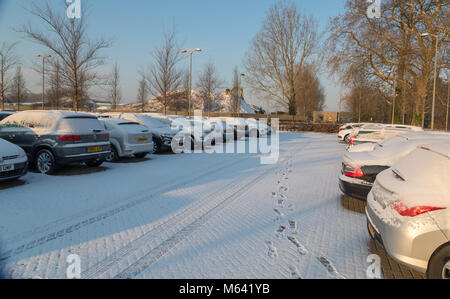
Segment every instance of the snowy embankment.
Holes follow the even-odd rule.
[[[144,161],[127,160],[114,164],[107,164],[95,172],[89,172],[81,167],[71,168],[51,177],[31,173],[23,178],[23,184],[0,189],[0,236],[3,241],[3,252],[0,256],[6,276],[17,278],[66,278],[67,256],[77,254],[81,259],[82,278],[361,278],[365,278],[367,256],[371,254],[364,214],[343,207],[336,179],[345,148],[337,143],[334,135],[283,133],[280,137],[280,159],[276,165],[261,165],[257,154],[213,154],[155,155]]]

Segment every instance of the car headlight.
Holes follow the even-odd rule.
[[[22,150],[21,152],[20,150],[19,158],[23,158],[27,157],[26,153],[24,153],[26,152]]]

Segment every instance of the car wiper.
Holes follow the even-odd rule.
[[[399,178],[403,181],[406,181],[406,178],[402,175],[400,171],[396,169],[392,169],[392,172]]]
[[[103,132],[103,130],[99,130],[95,129],[91,131],[95,132],[93,133],[98,133]]]

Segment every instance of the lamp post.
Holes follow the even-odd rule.
[[[435,111],[436,88],[437,80],[437,67],[438,53],[439,39],[439,35],[428,33],[424,33],[420,35],[423,37],[430,36],[437,38],[436,39],[435,59],[434,74],[434,80],[433,93],[432,110],[431,127],[432,131],[434,129]]]
[[[45,90],[45,59],[48,58],[53,57],[49,54],[44,55],[38,54],[35,56],[38,57],[42,58],[42,110],[44,110]]]
[[[181,53],[186,53],[190,55],[190,67],[189,84],[188,105],[188,114],[190,119],[191,117],[191,104],[192,86],[192,57],[194,52],[199,52],[203,51],[199,48],[195,48],[197,49],[189,50],[185,50],[187,49],[181,50]]]
[[[395,122],[395,108],[396,92],[396,88],[397,80],[394,74],[394,79],[393,94],[393,98],[392,107],[393,105],[392,112],[392,124],[396,123]],[[387,72],[390,73],[388,74],[394,73],[394,69],[391,70]]]
[[[448,88],[447,102],[446,121],[446,131],[448,131],[449,114],[450,100],[450,85],[448,82],[447,84]]]

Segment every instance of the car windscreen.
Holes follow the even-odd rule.
[[[58,127],[58,131],[67,132],[90,133],[96,131],[105,131],[104,127],[100,121],[95,117],[67,117],[62,119]]]
[[[163,128],[170,127],[170,121],[169,121],[162,119],[158,119],[154,118],[144,115],[139,115],[138,118],[146,125],[152,128]]]
[[[0,113],[0,121],[11,115],[12,114],[6,113]]]

